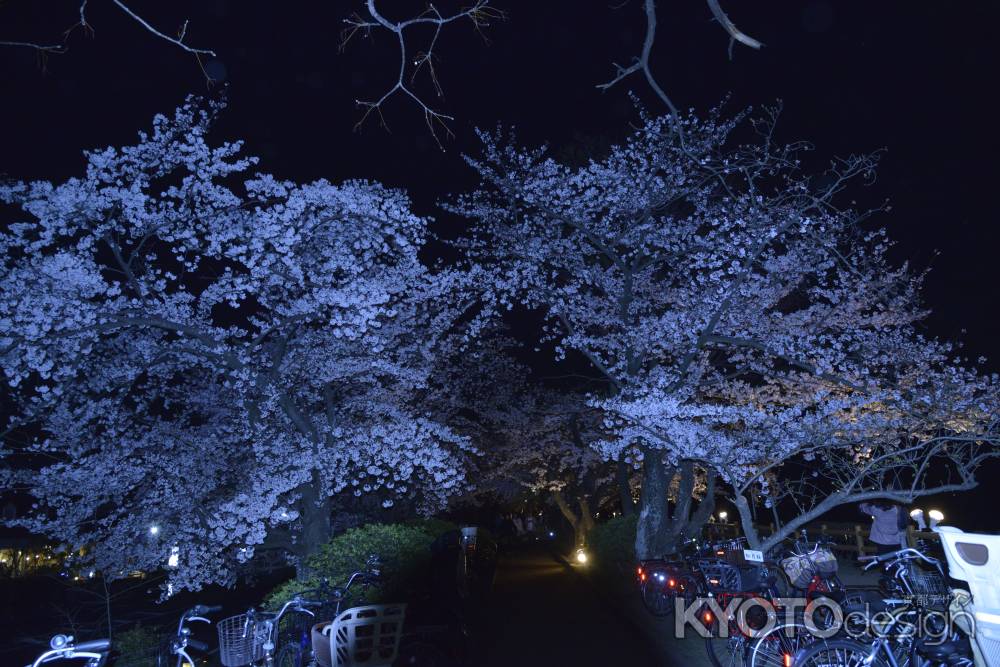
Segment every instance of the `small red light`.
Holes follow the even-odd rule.
[[[642,567],[638,567],[637,570],[638,575],[643,575],[643,569]]]
[[[705,612],[703,616],[704,620],[706,623],[710,623],[712,620],[712,616],[710,612]]]
[[[792,667],[792,656],[789,654],[785,653],[783,656],[783,666],[786,667]]]
[[[646,576],[644,572],[643,574],[640,575],[641,582],[646,580]]]
[[[716,553],[721,556],[724,555],[725,555],[725,551],[723,550],[718,550]]]
[[[675,587],[676,583],[674,579],[670,579],[668,582],[668,586],[671,587]]]

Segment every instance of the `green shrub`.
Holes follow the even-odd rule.
[[[416,528],[422,530],[434,539],[447,532],[458,530],[458,526],[452,522],[432,517],[433,518],[425,518],[413,519],[403,522],[405,526]]]
[[[157,667],[157,652],[165,648],[162,629],[137,624],[131,628],[114,634],[114,647],[122,655],[116,663],[121,667]]]
[[[364,569],[366,559],[374,554],[381,558],[381,575],[379,584],[371,587],[365,595],[365,600],[370,603],[398,600],[416,583],[424,583],[427,577],[430,558],[430,546],[434,539],[425,529],[399,524],[371,524],[349,530],[331,540],[320,548],[318,552],[306,559],[305,569],[309,574],[306,578],[289,581],[276,587],[268,596],[265,603],[268,608],[276,608],[301,591],[318,587],[324,578],[332,585],[343,585],[353,572]],[[361,591],[351,590],[355,595]]]
[[[589,547],[597,567],[606,571],[624,568],[630,569],[636,560],[635,546],[637,515],[615,518],[597,525],[591,532],[588,539]]]

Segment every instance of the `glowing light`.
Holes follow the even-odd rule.
[[[945,518],[941,511],[934,509],[928,511],[929,518],[933,521],[941,521]]]
[[[159,534],[160,530],[159,526],[155,525],[151,525],[149,528],[149,532],[151,536],[156,536]]]
[[[726,521],[728,514],[726,511],[723,511],[719,513],[719,519],[722,521]]]
[[[179,566],[179,547],[171,547],[171,552],[168,558],[168,567],[175,568]]]
[[[676,586],[676,582],[674,579],[670,579],[668,582],[668,586],[671,587],[671,588]]]
[[[583,564],[587,563],[588,559],[587,553],[582,549],[578,549],[575,556],[576,560],[579,564]],[[645,580],[645,575],[643,575],[643,580]]]
[[[791,667],[792,665],[792,658],[791,654],[787,653],[783,654],[783,666],[786,667]]]

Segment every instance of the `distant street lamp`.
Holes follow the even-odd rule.
[[[150,535],[155,537],[159,534],[160,528],[156,525],[152,525],[149,527],[149,531]]]

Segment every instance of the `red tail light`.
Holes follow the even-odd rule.
[[[643,569],[641,566],[637,568],[637,574],[641,577],[644,573]]]
[[[673,579],[670,579],[668,582],[668,586],[672,588],[675,587],[676,583],[677,582]]]
[[[706,612],[703,614],[703,618],[706,623],[711,623],[712,621],[712,615],[710,612]]]
[[[783,653],[783,667],[792,667],[792,656],[789,654],[785,653],[784,655]]]

